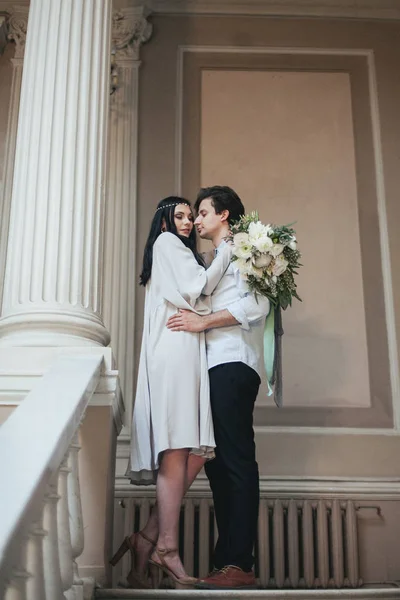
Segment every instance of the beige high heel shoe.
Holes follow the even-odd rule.
[[[155,547],[152,557],[154,553],[159,560],[159,562],[150,558],[149,562],[152,581],[157,581],[159,572],[162,572],[168,576],[174,581],[176,589],[186,589],[191,588],[198,582],[197,578],[188,576],[179,578],[175,574],[170,568],[165,561],[165,556],[171,553],[178,552],[176,548],[171,549]]]
[[[155,546],[156,542],[150,539],[147,535],[142,532],[136,532],[133,543],[131,541],[131,537],[127,536],[123,541],[121,545],[109,562],[114,567],[129,549],[131,556],[131,569],[127,577],[129,587],[136,589],[151,589],[151,585],[135,570],[136,558],[136,550],[135,548],[136,536],[140,536],[154,546]]]

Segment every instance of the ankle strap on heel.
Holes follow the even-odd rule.
[[[156,541],[153,540],[149,538],[146,534],[141,531],[140,530],[137,534],[150,543],[154,546],[156,545]]]

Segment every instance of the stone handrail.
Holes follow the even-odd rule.
[[[0,428],[0,599],[58,600],[83,598],[83,583],[79,576],[76,559],[83,552],[83,532],[78,469],[79,430],[86,408],[99,380],[103,358],[99,356],[62,356]]]

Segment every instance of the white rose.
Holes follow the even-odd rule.
[[[255,267],[259,268],[263,268],[268,267],[272,260],[272,257],[268,254],[264,253],[259,256],[254,257],[253,259],[253,263]]]
[[[245,232],[241,232],[236,234],[233,236],[233,242],[236,247],[238,247],[249,244],[249,235]]]
[[[248,232],[250,240],[253,244],[255,240],[256,240],[263,236],[267,235],[268,233],[265,226],[260,222],[262,221],[258,221],[256,222],[251,222],[249,226]]]
[[[248,245],[244,245],[237,247],[234,248],[233,253],[240,259],[247,259],[251,258],[252,254],[252,247],[249,243]]]
[[[289,243],[289,248],[293,250],[296,250],[297,248],[297,242],[293,240]]]
[[[248,234],[244,232],[241,232],[234,235],[233,240],[234,245],[233,252],[238,258],[246,259],[251,258],[252,254],[252,246],[249,240]]]
[[[285,271],[288,265],[288,261],[284,258],[282,254],[275,259],[275,262],[272,271],[273,275],[278,276],[282,275]]]
[[[274,257],[276,257],[281,254],[284,248],[284,245],[279,243],[275,244],[273,244],[272,248],[269,250],[270,254]]]
[[[268,251],[273,247],[273,243],[271,238],[269,236],[265,235],[264,235],[255,240],[254,240],[253,244],[259,252],[264,253]]]

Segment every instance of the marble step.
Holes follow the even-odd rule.
[[[368,588],[352,590],[347,589],[333,590],[225,590],[221,591],[211,590],[154,590],[112,589],[96,589],[95,598],[106,600],[126,599],[137,600],[186,600],[205,599],[216,600],[222,599],[265,600],[334,600],[400,600],[400,588]]]

